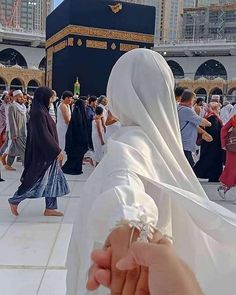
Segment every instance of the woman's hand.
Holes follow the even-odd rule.
[[[213,140],[213,138],[209,133],[205,132],[202,134],[202,139],[206,141],[207,142],[212,142]]]
[[[61,151],[59,155],[57,156],[57,160],[60,162],[62,162],[64,158],[64,155],[62,151]]]
[[[103,250],[95,250],[92,254],[92,259],[94,263],[90,269],[88,282],[87,283],[87,287],[89,291],[95,290],[100,286],[98,285],[103,285],[111,290],[111,295],[118,295],[116,294],[125,295],[144,295],[149,294],[148,285],[148,272],[146,267],[142,266],[138,266],[134,269],[126,271],[122,271],[117,268],[117,262],[127,254],[129,247],[131,233],[131,229],[128,225],[124,225],[112,231],[107,240],[105,246]],[[154,241],[158,241],[163,236],[158,232],[154,237]],[[135,230],[133,240],[136,241],[138,237],[139,233],[137,230]]]

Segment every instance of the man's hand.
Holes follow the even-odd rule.
[[[117,263],[117,268],[124,271],[130,271],[135,269],[140,266],[145,266],[149,269],[148,280],[149,290],[151,295],[190,295],[203,295],[194,275],[185,263],[178,258],[172,245],[166,238],[162,238],[157,244],[151,243],[150,244],[137,242],[132,245],[126,256]],[[126,295],[132,295],[132,293],[126,293]]]

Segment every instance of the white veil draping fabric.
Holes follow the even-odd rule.
[[[220,117],[224,125],[229,121],[232,116],[231,115],[232,109],[233,111],[233,106],[229,103],[220,110]]]
[[[79,253],[79,263],[77,271],[80,276],[84,275],[85,269],[88,265],[89,254],[94,244],[93,231],[98,233],[103,230],[94,222],[96,213],[94,203],[99,202],[103,206],[103,200],[99,201],[99,194],[102,190],[103,177],[108,174],[112,175],[113,171],[123,171],[127,169],[138,175],[143,181],[146,193],[151,196],[158,208],[158,226],[163,232],[172,233],[176,250],[179,256],[190,266],[197,276],[205,295],[230,295],[234,293],[236,272],[236,215],[209,200],[185,158],[182,147],[174,93],[174,80],[171,70],[162,56],[150,50],[144,49],[136,49],[127,53],[120,58],[112,70],[108,83],[107,94],[111,102],[111,111],[121,121],[122,127],[108,140],[107,154],[86,183],[84,189],[84,195],[81,201],[78,221],[75,225],[71,245],[75,245],[70,252],[70,260],[76,259],[76,254]],[[109,234],[105,232],[101,234],[102,239]],[[128,193],[119,189],[119,195]],[[85,295],[82,293],[76,293],[68,292],[68,295],[74,294]],[[108,205],[104,204],[104,210],[109,210]],[[68,285],[72,286],[73,282],[69,278]],[[103,212],[98,217],[102,218]],[[125,195],[124,199],[130,197]]]

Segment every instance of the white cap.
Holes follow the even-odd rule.
[[[5,90],[3,93],[3,95],[7,95],[8,93],[9,92]]]
[[[13,93],[13,97],[17,96],[18,95],[23,95],[22,91],[20,90],[15,90]]]

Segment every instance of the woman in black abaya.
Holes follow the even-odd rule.
[[[63,216],[63,213],[56,211],[57,207],[57,198],[65,195],[69,193],[69,190],[67,182],[59,165],[59,161],[63,159],[63,155],[59,147],[57,134],[56,125],[49,113],[50,101],[53,95],[52,90],[46,87],[39,87],[35,92],[31,110],[30,113],[30,119],[28,124],[26,150],[25,155],[25,165],[21,180],[21,184],[13,197],[8,200],[10,205],[11,211],[15,216],[19,215],[17,210],[19,203],[27,198],[34,198],[45,197],[46,204],[46,208],[44,212],[44,216]]]
[[[211,102],[208,107],[208,111],[206,117],[208,121],[212,123],[211,127],[206,127],[206,132],[213,137],[213,141],[209,142],[203,141],[201,145],[201,151],[199,160],[193,168],[195,173],[198,178],[208,179],[210,183],[211,182],[218,182],[221,174],[223,170],[223,151],[221,147],[221,134],[222,122],[219,117],[219,104],[215,102]]]
[[[75,105],[66,135],[66,144],[65,149],[67,156],[67,160],[62,169],[64,173],[72,175],[78,175],[82,174],[82,167],[84,155],[88,149],[88,134],[87,119],[85,109],[85,102],[79,99],[75,104]]]

